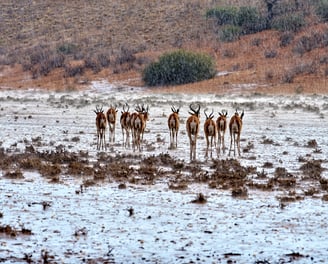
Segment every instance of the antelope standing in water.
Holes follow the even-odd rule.
[[[126,147],[130,147],[130,132],[131,128],[130,121],[131,115],[129,111],[129,105],[127,104],[126,103],[123,107],[123,111],[121,111],[120,123],[121,125],[123,140],[123,146]]]
[[[208,151],[210,147],[210,154],[211,158],[212,156],[213,142],[215,147],[216,145],[216,125],[214,120],[213,122],[213,116],[214,118],[213,112],[213,109],[209,116],[208,114],[207,116],[206,110],[205,108],[204,112],[206,119],[204,125],[204,132],[206,140],[206,151],[205,156],[207,159],[208,155]]]
[[[200,120],[199,121],[200,115],[200,107],[199,103],[197,109],[193,108],[192,104],[191,103],[189,107],[191,111],[191,112],[188,113],[191,115],[187,120],[186,124],[186,128],[190,143],[190,159],[191,161],[196,159],[196,148],[197,138],[199,130],[199,126]]]
[[[113,143],[115,142],[115,132],[116,118],[116,114],[118,110],[117,110],[116,106],[111,106],[108,110],[106,114],[109,130],[109,140],[112,144]]]
[[[146,121],[147,121],[149,117],[149,112],[148,114],[149,109],[147,105],[147,108],[137,106],[135,110],[138,112],[134,113],[131,119],[131,126],[133,138],[133,150],[135,151],[136,147],[140,152],[141,150],[141,144],[143,141],[143,137],[146,125]]]
[[[173,105],[171,108],[172,112],[169,116],[168,121],[168,126],[170,133],[170,148],[177,148],[177,139],[179,128],[179,122],[180,124],[179,117],[179,108],[176,109]]]
[[[219,116],[216,121],[217,128],[218,132],[218,154],[220,154],[222,148],[222,152],[225,153],[225,134],[227,126],[227,118],[228,112],[223,110],[222,109],[222,113],[220,112],[219,111]]]
[[[98,106],[96,106],[96,110],[93,111],[96,113],[96,118],[97,136],[97,150],[104,149],[104,147],[106,151],[105,131],[106,129],[106,116],[105,116],[103,108],[98,108]]]
[[[240,136],[242,128],[242,119],[244,115],[244,111],[239,115],[238,111],[236,110],[235,114],[231,117],[229,124],[230,137],[231,139],[230,143],[229,156],[232,149],[232,144],[234,144],[234,156],[236,156],[236,146],[237,148],[239,157],[240,155]]]

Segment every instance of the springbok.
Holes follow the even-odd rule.
[[[123,107],[123,111],[121,111],[120,123],[121,125],[123,140],[123,146],[126,147],[130,147],[130,131],[131,127],[130,122],[131,115],[129,111],[129,105],[126,103]]]
[[[240,136],[242,128],[242,119],[244,115],[244,110],[240,115],[237,110],[236,110],[235,114],[231,117],[229,124],[230,137],[231,139],[230,143],[229,156],[232,148],[232,144],[234,144],[234,156],[236,156],[236,146],[237,144],[238,153],[240,157]]]
[[[208,114],[207,116],[206,110],[205,108],[204,112],[206,119],[204,125],[204,132],[206,140],[206,151],[205,156],[207,159],[208,155],[208,150],[210,147],[210,155],[212,159],[212,154],[213,142],[214,140],[214,145],[216,148],[216,125],[214,120],[213,122],[213,116],[214,118],[213,112],[213,109],[209,116]]]
[[[224,110],[223,109],[221,114],[221,112],[219,112],[219,116],[216,121],[217,128],[218,134],[218,154],[220,154],[221,148],[224,154],[225,152],[225,134],[227,126],[227,118],[228,112]]]
[[[106,151],[105,131],[106,129],[106,116],[105,116],[103,108],[98,108],[98,106],[96,106],[96,110],[93,111],[96,113],[96,118],[97,136],[97,150],[104,149],[104,147]]]
[[[133,150],[135,151],[136,147],[140,152],[141,150],[141,144],[143,141],[143,137],[146,125],[146,121],[148,120],[149,116],[149,107],[145,108],[143,104],[141,108],[139,105],[134,109],[138,112],[132,115],[131,122],[132,127],[133,143]]]
[[[106,115],[109,128],[109,139],[111,143],[114,143],[115,141],[115,134],[116,118],[116,114],[118,110],[117,110],[116,106],[110,106],[110,107],[107,112]]]
[[[197,138],[199,130],[199,126],[200,120],[199,121],[200,115],[200,106],[198,103],[198,107],[199,108],[195,109],[193,107],[191,103],[189,107],[191,111],[191,112],[188,113],[191,115],[187,120],[186,124],[186,128],[190,143],[190,159],[191,161],[196,159],[196,148]]]
[[[168,126],[170,133],[170,148],[177,148],[177,139],[179,128],[179,122],[180,124],[179,117],[179,111],[180,107],[176,109],[173,105],[171,108],[172,112],[169,116],[168,121]]]

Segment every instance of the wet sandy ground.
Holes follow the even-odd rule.
[[[107,84],[97,84],[89,91],[63,93],[32,91],[0,91],[0,157],[0,260],[5,263],[47,262],[54,263],[143,263],[147,262],[168,263],[219,263],[233,261],[240,263],[283,263],[289,261],[300,263],[321,263],[328,257],[328,249],[325,245],[326,233],[328,176],[327,169],[328,143],[326,118],[328,113],[327,97],[320,95],[296,95],[288,96],[251,94],[247,95],[233,94],[228,95],[200,94],[166,94],[143,92],[138,89],[114,88],[108,92]],[[197,162],[189,162],[189,145],[185,131],[185,121],[188,116],[188,107],[191,102],[199,102],[202,108],[214,109],[216,118],[217,112],[226,109],[229,117],[236,109],[245,110],[244,125],[242,135],[242,156],[234,158],[214,153],[213,159],[205,159],[205,140],[201,129],[198,144]],[[133,109],[139,102],[150,106],[150,113],[141,153],[123,147],[120,126],[116,125],[116,142],[108,145],[108,151],[96,151],[95,122],[94,106],[116,104],[120,112],[126,101]],[[177,149],[170,149],[167,119],[171,105],[181,105],[180,116],[182,122]],[[226,134],[226,146],[230,142]],[[203,111],[200,122],[204,122]]]

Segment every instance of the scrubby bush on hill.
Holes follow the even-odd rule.
[[[208,10],[206,13],[206,17],[209,18],[216,18],[217,20],[218,25],[225,25],[229,24],[232,25],[236,25],[238,20],[238,8],[234,7],[223,7],[219,6]]]
[[[239,39],[240,35],[241,35],[242,29],[238,26],[231,25],[227,25],[223,27],[219,30],[219,37],[221,41],[227,42],[231,42]]]
[[[235,7],[218,7],[210,9],[206,12],[206,17],[211,18],[215,18],[218,25],[223,26],[219,31],[219,36],[222,41],[233,41],[237,39],[242,34],[249,34],[258,32],[266,28],[266,18],[260,15],[259,11],[254,7],[244,6],[239,8]]]
[[[321,0],[317,6],[316,10],[316,14],[320,17],[323,22],[327,22],[328,20],[328,0]]]
[[[306,24],[303,16],[299,14],[287,14],[278,17],[272,20],[271,26],[272,28],[280,31],[285,32],[289,31],[296,32],[302,28]]]
[[[258,32],[266,28],[266,18],[263,17],[255,7],[244,6],[240,8],[238,12],[238,24],[242,29],[242,33],[245,34],[250,34]]]
[[[180,50],[162,55],[157,62],[153,62],[146,67],[143,72],[143,80],[145,84],[150,86],[165,85],[175,85],[195,82],[207,79],[213,78],[216,73],[216,69],[214,60],[209,56],[205,54],[199,53],[188,52],[183,50]]]
[[[257,7],[249,6],[241,6],[240,8],[234,7],[223,7],[219,6],[207,10],[206,15],[207,18],[213,18],[216,20],[219,27],[219,36],[222,41],[234,41],[241,35],[251,34],[268,29],[273,29],[285,32],[289,31],[296,32],[301,28],[306,25],[306,16],[310,15],[309,11],[306,6],[292,2],[278,1],[273,2],[269,1],[266,12],[260,12]],[[321,0],[320,3],[315,4],[317,7],[317,14],[326,22],[328,15],[328,0]]]

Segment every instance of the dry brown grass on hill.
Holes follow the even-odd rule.
[[[135,1],[109,1],[105,0],[95,1],[34,1],[27,5],[25,1],[1,1],[2,18],[0,44],[0,80],[0,86],[7,88],[39,88],[57,90],[67,90],[82,89],[93,80],[104,78],[111,82],[118,82],[142,87],[141,71],[149,62],[159,57],[163,52],[179,48],[205,52],[216,59],[218,72],[227,72],[227,74],[207,81],[185,85],[152,89],[154,91],[185,92],[211,92],[220,93],[230,91],[257,91],[266,93],[279,92],[299,93],[303,92],[316,93],[328,93],[327,79],[328,73],[327,63],[328,59],[327,46],[315,48],[303,54],[293,51],[303,37],[319,33],[327,36],[328,25],[317,23],[294,35],[291,43],[285,47],[281,47],[281,33],[274,31],[266,31],[251,35],[244,36],[238,41],[231,43],[224,43],[219,41],[215,32],[217,25],[212,21],[205,18],[205,11],[220,4],[248,5],[263,6],[263,1],[259,0],[248,1],[244,0],[208,1],[194,0],[172,1]],[[68,78],[63,67],[52,70],[44,77],[33,75],[16,63],[26,63],[26,57],[36,47],[44,45],[54,50],[67,43],[76,45],[78,50],[71,59],[87,59],[92,56],[107,54],[111,60],[110,66],[96,72],[87,68],[83,74]],[[137,58],[134,62],[121,64],[116,62],[127,51]]]

